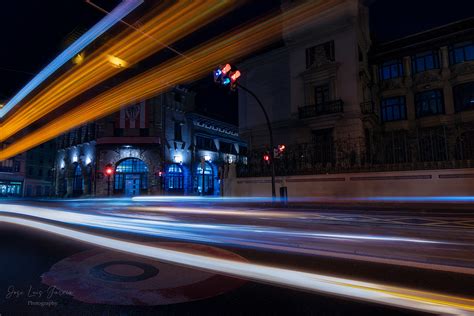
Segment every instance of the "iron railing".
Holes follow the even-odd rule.
[[[303,106],[298,109],[300,118],[309,118],[317,116],[338,113],[343,113],[343,100],[335,100],[319,104]]]
[[[429,128],[379,133],[367,131],[365,137],[357,138],[350,138],[334,141],[330,144],[310,143],[288,145],[283,156],[279,159],[274,159],[278,176],[354,172],[389,171],[400,171],[461,168],[474,168],[474,123],[470,126],[445,126]],[[267,149],[258,149],[249,153],[247,165],[238,165],[238,177],[268,176],[270,170],[268,165],[262,158]]]

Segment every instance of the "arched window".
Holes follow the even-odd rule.
[[[128,196],[139,195],[143,191],[148,189],[148,168],[146,164],[141,160],[137,158],[129,158],[120,162],[116,167],[114,178],[114,193],[123,193]]]
[[[198,164],[196,170],[196,178],[195,176],[196,181],[194,186],[196,190],[199,194],[208,195],[212,195],[214,192],[214,181],[212,165],[208,162],[204,162],[204,170],[203,168],[203,164],[201,163]]]
[[[184,179],[183,170],[181,166],[177,164],[172,164],[170,165],[169,165],[166,171],[166,175],[165,186],[166,191],[176,193],[180,193],[184,192]]]
[[[82,194],[83,192],[83,180],[82,169],[79,164],[76,164],[74,175],[73,184],[73,194],[78,195]]]

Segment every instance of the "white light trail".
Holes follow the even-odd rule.
[[[11,99],[6,103],[4,107],[0,108],[0,118],[4,117],[9,111],[26,97],[30,93],[62,66],[78,54],[93,41],[122,19],[141,4],[143,3],[143,0],[123,0],[119,5],[100,21],[78,39],[61,53],[49,64],[42,70],[29,82]]]
[[[340,296],[348,298],[388,305],[427,312],[449,315],[471,315],[474,310],[474,300],[396,287],[341,278],[257,264],[241,262],[182,252],[154,246],[149,246],[134,242],[130,242],[92,234],[26,219],[4,216],[0,216],[0,222],[24,226],[40,230],[83,242],[165,262],[241,278],[302,290]]]
[[[194,223],[179,221],[170,221],[164,216],[142,216],[138,214],[129,214],[118,212],[109,212],[104,215],[97,215],[66,211],[55,209],[8,204],[0,204],[0,213],[10,213],[63,223],[158,237],[171,238],[186,241],[231,245],[242,247],[249,247],[266,251],[273,251],[324,256],[329,257],[380,263],[468,274],[474,275],[474,269],[461,263],[460,265],[435,263],[424,257],[413,253],[410,260],[406,256],[402,259],[385,255],[381,256],[376,253],[353,253],[353,247],[330,250],[320,245],[318,241],[326,239],[348,242],[361,240],[390,241],[407,243],[444,244],[463,246],[471,246],[466,244],[423,239],[403,238],[403,237],[390,240],[390,237],[378,236],[368,236],[353,234],[342,234],[320,233],[310,230],[303,230],[265,226],[205,223]]]

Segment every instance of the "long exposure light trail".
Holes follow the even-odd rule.
[[[18,140],[0,152],[0,160],[7,159],[55,137],[74,127],[115,112],[122,106],[128,104],[138,99],[146,99],[165,91],[175,85],[198,79],[212,71],[215,66],[225,61],[235,60],[270,44],[280,37],[283,23],[288,31],[295,30],[314,19],[315,14],[326,11],[338,4],[343,0],[320,1],[308,1],[285,11],[281,14],[238,29],[229,34],[209,42],[186,53],[187,58],[180,56],[173,59],[119,85],[73,109],[55,120]]]
[[[159,6],[146,16],[150,18],[143,18],[143,25],[136,30],[127,30],[105,44],[90,55],[80,64],[70,69],[46,87],[9,117],[0,123],[1,132],[0,136],[0,143],[88,89],[122,71],[124,67],[113,67],[109,64],[111,58],[124,61],[122,66],[126,64],[131,66],[162,49],[169,47],[168,45],[223,15],[237,6],[233,1],[226,1],[196,1],[192,2],[180,1],[166,7]]]
[[[289,197],[288,203],[318,203],[322,202],[326,203],[331,202],[377,202],[400,203],[434,203],[438,202],[449,203],[449,202],[456,203],[463,203],[470,204],[474,202],[474,196],[379,196],[357,197],[337,197],[339,198],[319,196],[321,197]],[[172,202],[187,201],[196,202],[219,203],[232,203],[236,202],[245,203],[274,203],[274,200],[270,197],[214,197],[180,196],[136,196],[131,199],[138,202]]]
[[[474,300],[470,299],[402,288],[324,275],[258,264],[234,261],[207,256],[193,254],[155,246],[150,246],[138,243],[115,239],[104,236],[88,233],[27,219],[4,216],[0,216],[0,222],[24,226],[71,239],[115,250],[158,260],[165,262],[241,278],[307,291],[327,294],[415,310],[447,315],[470,315],[474,310]]]
[[[296,219],[294,218],[312,219],[310,218],[321,219],[321,214],[312,211],[308,212],[290,211],[288,212],[283,209],[278,211],[258,210],[253,210],[244,208],[238,209],[230,209],[204,208],[182,207],[154,206],[132,206],[130,210],[142,212],[169,213],[182,214],[215,215],[223,216],[242,217],[269,218]]]
[[[383,242],[386,248],[389,242],[407,245],[420,244],[439,246],[446,245],[464,247],[471,245],[457,242],[448,242],[441,240],[434,240],[419,238],[383,236],[371,235],[333,233],[287,227],[279,227],[252,225],[224,224],[211,222],[207,223],[200,222],[194,223],[181,220],[177,221],[169,217],[163,216],[147,216],[117,212],[111,210],[99,215],[45,208],[6,204],[0,204],[0,213],[33,217],[43,220],[53,221],[65,224],[69,224],[135,234],[197,242],[202,242],[225,245],[230,245],[266,251],[273,251],[297,254],[307,254],[405,266],[442,271],[447,271],[474,275],[474,270],[465,261],[461,261],[456,264],[438,264],[416,253],[411,255],[406,253],[401,260],[396,256],[386,256],[365,251],[366,255],[353,253],[353,248],[343,247],[336,250],[333,245],[330,250],[322,246],[320,242],[326,240],[330,240],[342,242],[347,246],[348,242],[366,241]]]
[[[122,19],[141,4],[143,3],[143,0],[123,0],[119,5],[100,21],[78,39],[61,53],[49,64],[42,70],[10,100],[6,103],[4,107],[0,108],[0,119],[4,116],[51,75],[67,62],[74,56],[80,52],[99,36],[101,35]]]
[[[311,231],[291,231],[279,229],[270,229],[263,227],[259,227],[236,225],[231,225],[197,224],[185,223],[181,222],[177,223],[171,223],[160,221],[155,218],[151,221],[138,219],[136,215],[133,217],[120,217],[120,214],[112,216],[103,216],[53,210],[45,208],[36,208],[3,204],[0,207],[0,212],[7,212],[16,214],[32,216],[50,220],[59,221],[65,223],[85,225],[111,229],[116,228],[126,228],[126,232],[139,232],[141,227],[170,227],[181,230],[192,229],[201,229],[223,231],[234,231],[246,233],[253,232],[276,234],[281,234],[289,236],[296,236],[314,238],[332,238],[336,239],[373,240],[392,241],[412,243],[431,244],[460,244],[441,241],[400,237],[372,236],[368,236],[352,234],[340,234],[318,233]],[[253,215],[262,216],[257,212]],[[181,208],[185,211],[187,209]]]

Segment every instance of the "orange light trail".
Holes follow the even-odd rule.
[[[46,125],[25,136],[0,152],[0,160],[7,159],[56,137],[74,127],[116,112],[122,105],[130,103],[137,99],[147,99],[165,91],[175,85],[198,79],[211,72],[216,65],[221,64],[229,60],[236,60],[270,44],[279,38],[284,24],[287,31],[293,31],[314,19],[315,14],[325,11],[342,2],[342,0],[310,1],[294,7],[277,16],[273,16],[236,30],[231,33],[209,42],[186,53],[187,58],[180,56],[151,69],[111,89],[73,109]]]
[[[117,36],[120,40],[113,39],[94,52],[90,57],[82,61],[62,75],[2,122],[0,122],[1,133],[0,142],[4,141],[13,135],[83,92],[118,73],[128,65],[132,65],[166,47],[173,42],[196,30],[206,24],[228,12],[236,6],[230,1],[213,1],[195,1],[191,2],[181,1],[165,9],[158,7],[151,13],[146,16],[153,16],[140,27],[135,30],[128,30]],[[157,11],[163,11],[157,15]]]

